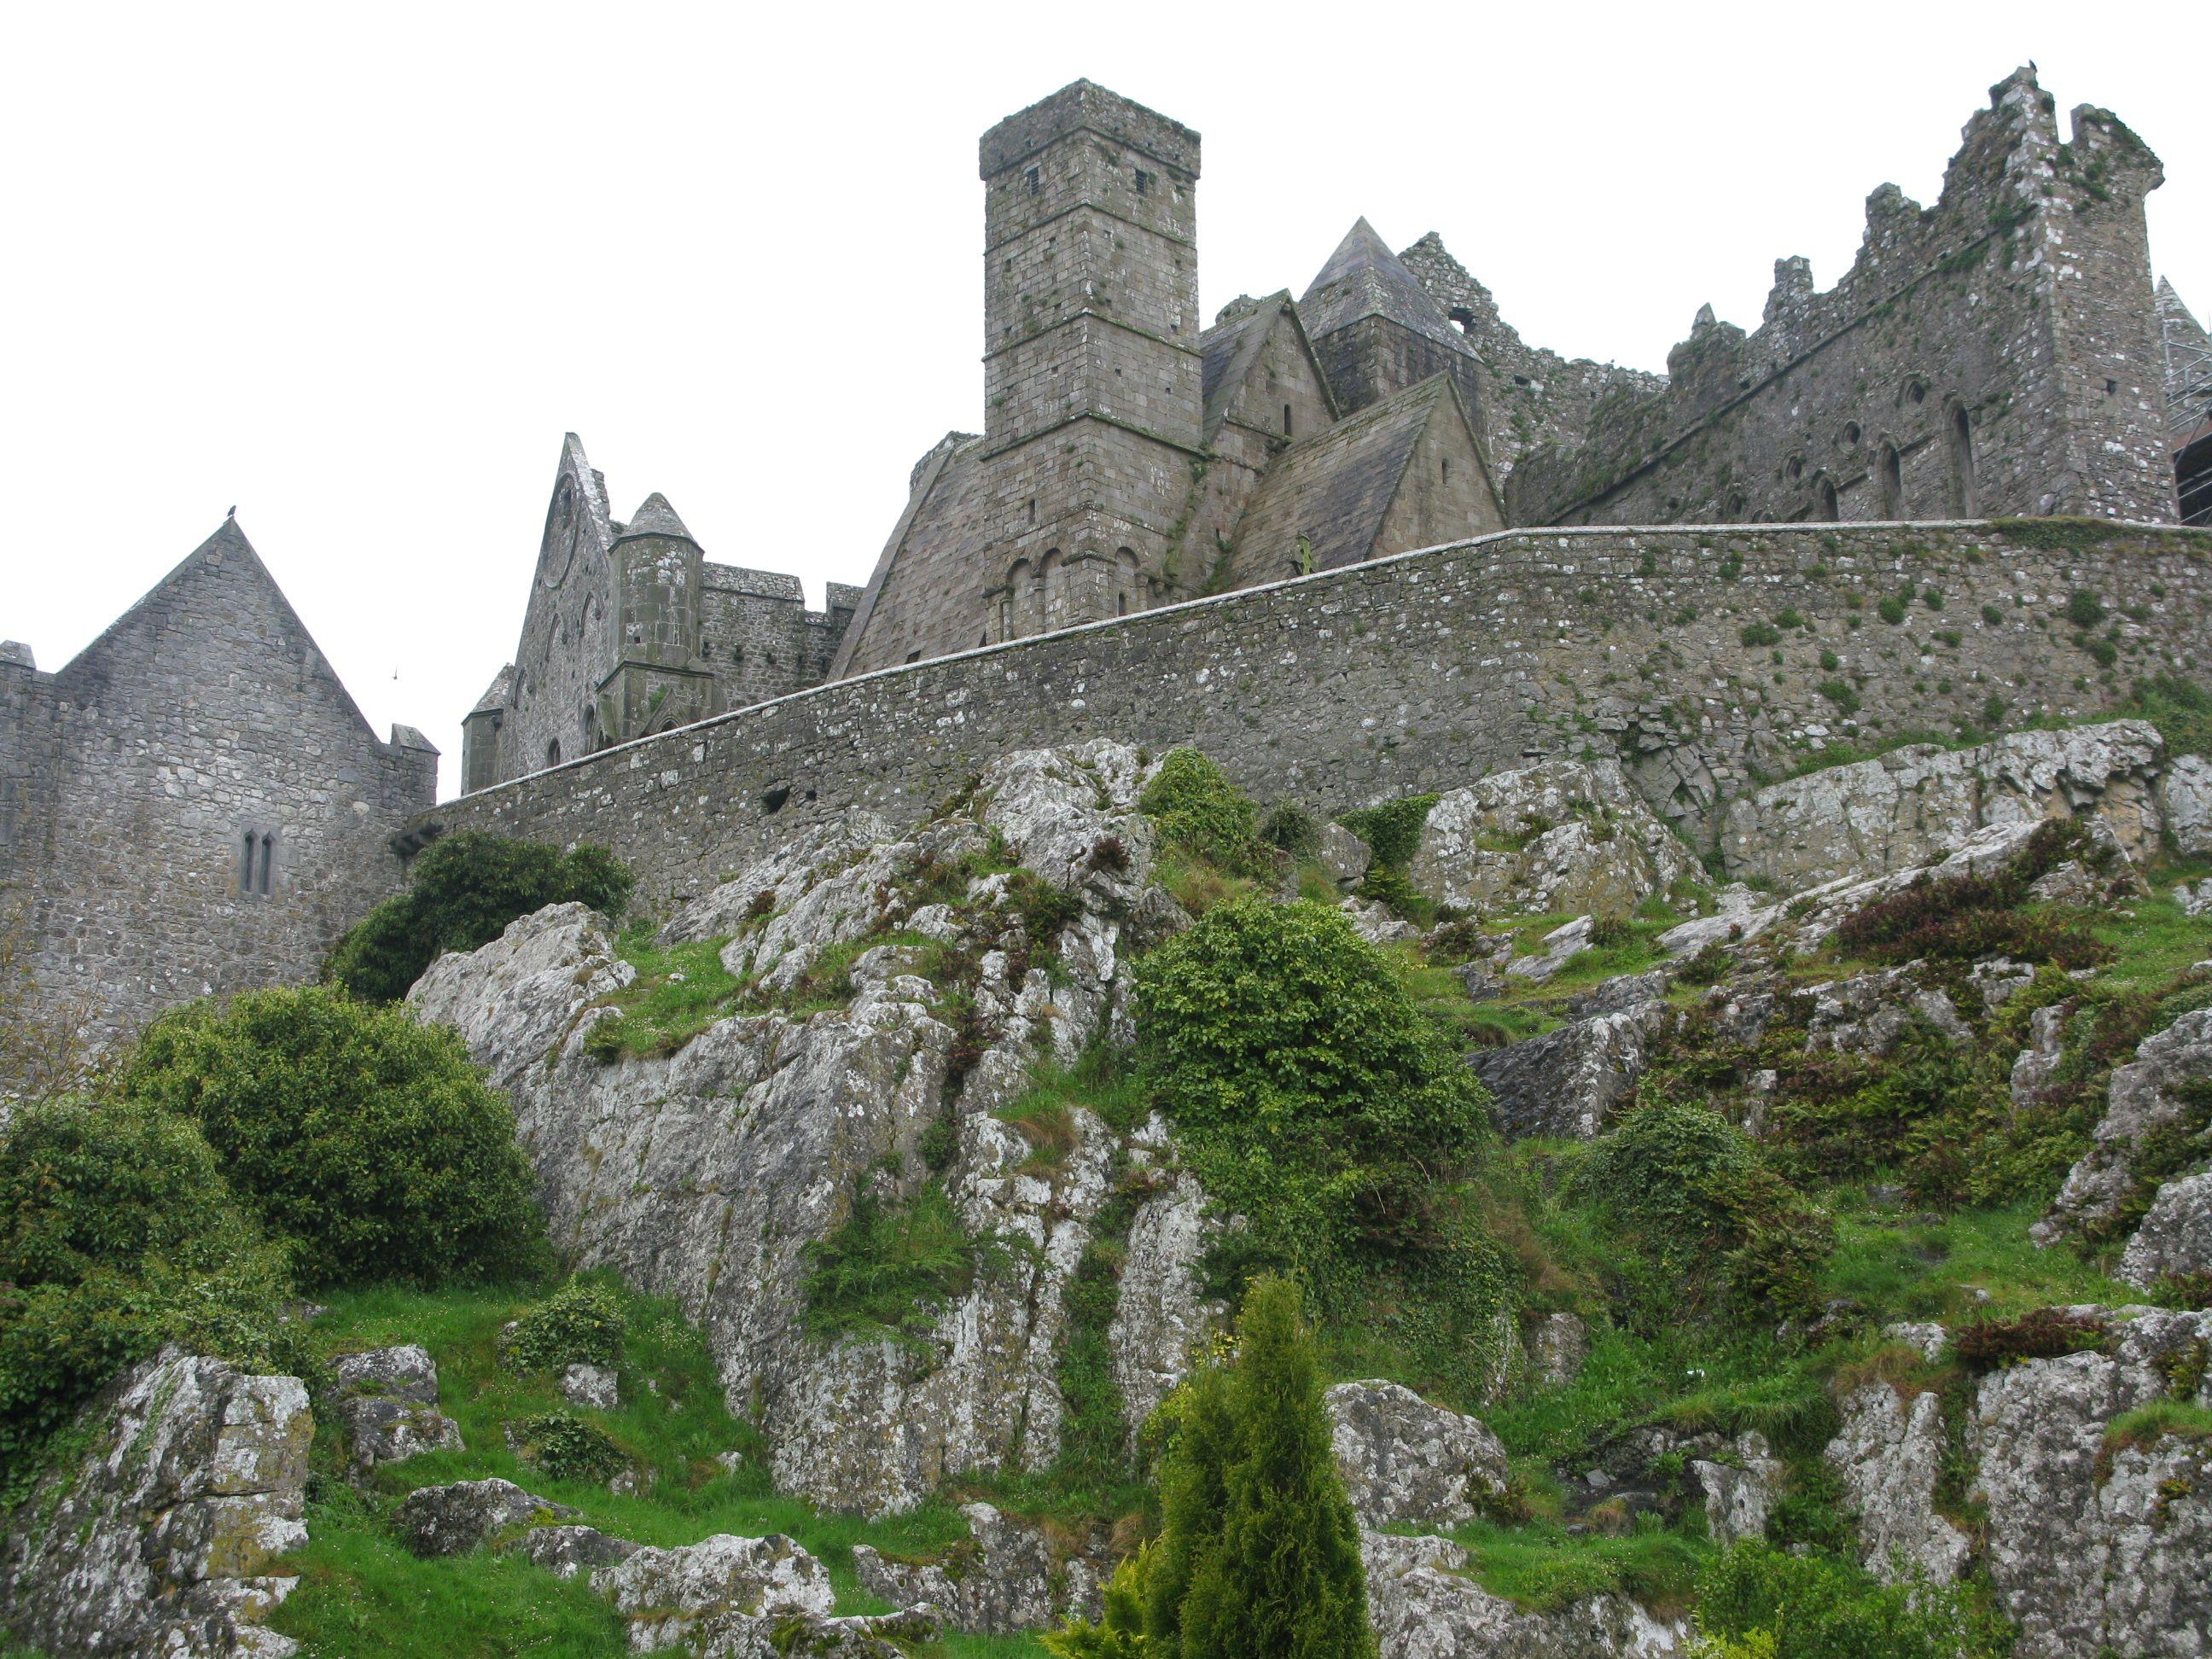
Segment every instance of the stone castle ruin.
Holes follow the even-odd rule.
[[[1103,734],[1133,742],[1200,741],[1246,781],[1329,811],[1575,745],[1617,751],[1660,810],[1700,834],[1731,792],[1798,746],[1891,722],[2090,714],[2125,695],[2119,678],[2030,622],[2078,587],[2121,611],[2132,672],[2200,663],[2212,646],[2203,542],[2175,526],[2212,523],[2212,349],[2169,283],[2154,288],[2142,206],[2159,161],[2114,115],[2084,106],[2062,134],[2053,102],[2023,69],[1971,118],[1934,207],[1877,189],[1857,259],[1823,293],[1802,259],[1782,259],[1760,326],[1747,334],[1702,312],[1662,378],[1530,347],[1433,233],[1396,253],[1362,219],[1304,291],[1236,299],[1206,326],[1197,309],[1199,135],[1102,87],[1078,81],[985,133],[984,432],[949,433],[926,453],[865,588],[830,584],[823,611],[808,611],[797,578],[717,564],[658,494],[622,520],[574,436],[563,444],[516,653],[463,721],[463,797],[434,808],[429,745],[405,727],[378,743],[232,523],[60,673],[40,674],[22,647],[0,651],[0,878],[23,902],[40,971],[139,1017],[168,1000],[308,972],[337,930],[400,879],[406,852],[458,826],[611,842],[663,896],[693,890],[738,850],[856,805],[912,808],[1000,748]],[[1855,634],[1838,686],[1741,644],[1741,618],[1778,605],[1816,617],[1885,588],[1937,580],[1976,598],[1935,642]]]

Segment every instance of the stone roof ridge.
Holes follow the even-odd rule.
[[[1464,353],[1470,349],[1438,302],[1363,215],[1344,237],[1297,304],[1308,335],[1316,338],[1371,316],[1379,316]]]
[[[1208,443],[1214,438],[1279,318],[1288,315],[1301,349],[1311,362],[1313,351],[1288,289],[1255,300],[1245,298],[1233,317],[1225,313],[1201,336],[1203,430]],[[1332,418],[1338,412],[1316,361],[1312,364]]]
[[[473,714],[505,710],[512,700],[515,665],[508,663],[500,669],[470,712]]]
[[[655,535],[685,540],[696,540],[663,495],[655,491],[647,497],[620,533],[625,538]]]

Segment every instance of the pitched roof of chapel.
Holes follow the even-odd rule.
[[[1289,290],[1284,289],[1255,301],[1239,297],[1201,337],[1203,433],[1210,444],[1227,416],[1279,319],[1287,316],[1293,329],[1299,331],[1299,348],[1310,357],[1310,348]]]
[[[1317,275],[1297,307],[1309,337],[1318,338],[1372,315],[1381,317],[1462,352],[1468,350],[1464,338],[1437,301],[1363,216],[1357,221]]]
[[[1357,412],[1291,447],[1268,469],[1243,516],[1235,538],[1241,561],[1250,552],[1252,580],[1271,579],[1261,574],[1279,553],[1285,558],[1301,536],[1310,546],[1311,570],[1332,568],[1375,557],[1384,524],[1414,449],[1431,419],[1446,410],[1460,419],[1448,376],[1439,374]]]
[[[686,540],[696,540],[663,495],[656,492],[648,495],[629,522],[618,533],[618,539],[655,535]]]

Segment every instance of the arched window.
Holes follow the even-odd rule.
[[[1885,441],[1877,459],[1875,471],[1881,498],[1881,517],[1894,521],[1903,516],[1901,457],[1894,443]]]
[[[270,833],[264,832],[260,838],[260,857],[256,890],[259,896],[267,896],[271,893],[274,837]]]
[[[1006,639],[1023,637],[1037,631],[1041,624],[1041,608],[1034,568],[1027,558],[1015,560],[1010,569],[1007,580],[1007,623],[1002,633]]]
[[[1951,507],[1955,517],[1972,517],[1978,511],[1970,416],[1963,404],[1954,399],[1947,409],[1945,428],[1951,472]]]
[[[1040,599],[1039,629],[1047,631],[1064,626],[1067,622],[1067,572],[1063,555],[1059,549],[1047,550],[1039,562],[1037,584]]]
[[[241,857],[238,878],[239,892],[249,894],[252,891],[256,855],[257,838],[254,831],[248,830],[243,832],[241,839]]]
[[[562,760],[562,750],[558,738],[549,740],[545,753],[545,764],[549,768],[559,765]]]
[[[1823,522],[1836,522],[1840,517],[1838,493],[1833,480],[1825,472],[1815,477],[1814,488],[1815,519]]]

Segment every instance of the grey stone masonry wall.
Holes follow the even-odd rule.
[[[227,524],[58,673],[0,664],[0,777],[19,786],[0,843],[0,904],[25,914],[41,990],[58,1005],[88,1009],[95,1037],[110,1038],[138,1026],[166,1007],[204,994],[312,977],[334,938],[404,879],[392,836],[434,799],[436,750],[409,727],[378,741],[234,520]]]
[[[1619,752],[1647,795],[1685,827],[1706,834],[1717,803],[1805,750],[1842,737],[1985,723],[1994,699],[2002,720],[2086,715],[2112,707],[2137,674],[2198,672],[2212,656],[2212,534],[2066,520],[1808,528],[1774,526],[1513,531],[835,683],[443,805],[422,826],[609,844],[638,868],[647,907],[698,892],[798,827],[861,805],[915,818],[1005,750],[1104,735],[1155,747],[1197,744],[1260,799],[1292,799],[1322,812],[1466,782],[1531,753]],[[2081,644],[2063,613],[2075,590],[2093,592],[2112,615]],[[1893,625],[1881,609],[1911,585],[1911,598]]]
[[[1991,105],[1968,122],[1937,205],[1923,210],[1888,185],[1868,198],[1866,236],[1854,264],[1832,289],[1819,294],[1803,258],[1780,259],[1762,325],[1749,336],[1701,311],[1691,336],[1670,355],[1665,392],[1600,401],[1582,441],[1522,457],[1508,486],[1508,517],[1516,523],[1891,520],[2001,514],[2082,514],[2162,522],[2176,517],[2142,198],[2162,179],[2157,159],[2116,117],[2087,106],[2074,111],[2071,141],[2062,143],[2051,101],[2025,69],[1993,88]]]

